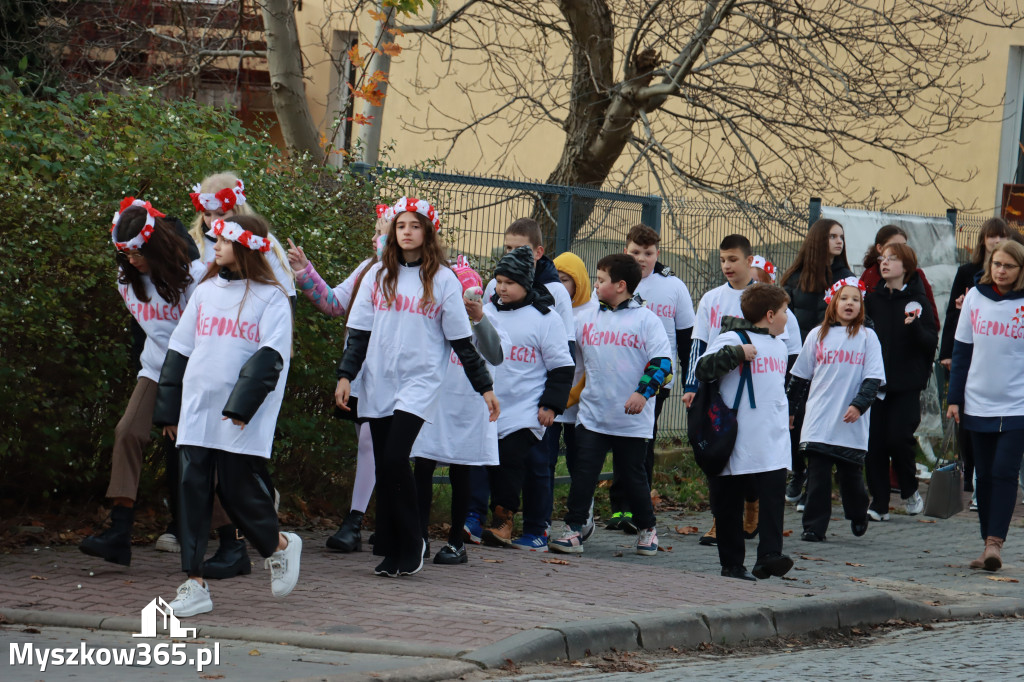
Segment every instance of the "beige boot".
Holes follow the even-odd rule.
[[[993,536],[987,536],[985,548],[983,555],[983,568],[988,571],[996,571],[1002,567],[1001,556],[1001,549],[1005,539]]]
[[[984,549],[980,556],[969,563],[969,568],[979,570],[985,568],[985,551]]]
[[[751,502],[745,502],[745,509],[743,525],[744,535],[746,539],[752,539],[757,536],[758,532],[759,501],[755,500]]]
[[[714,518],[712,526],[699,540],[699,544],[706,546],[717,546],[717,537],[716,528],[717,524]]]
[[[484,529],[481,535],[483,544],[500,547],[507,546],[511,544],[514,527],[515,512],[510,511],[499,505],[495,507],[492,516],[492,527]]]

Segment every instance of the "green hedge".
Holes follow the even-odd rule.
[[[0,253],[0,466],[3,497],[24,500],[101,497],[107,482],[114,429],[135,383],[129,355],[128,315],[115,289],[116,273],[109,236],[111,216],[122,196],[144,197],[164,212],[188,223],[195,214],[187,193],[205,174],[233,169],[243,177],[252,208],[269,218],[282,244],[289,237],[302,244],[328,283],[338,283],[370,250],[376,191],[357,177],[286,160],[263,134],[252,133],[226,112],[187,101],[166,101],[146,87],[113,94],[51,95],[52,99],[36,101],[0,84]],[[331,418],[335,364],[341,354],[342,321],[326,318],[300,299],[296,319],[295,351],[272,464],[281,489],[345,506],[348,493],[342,484],[355,459],[352,425]]]

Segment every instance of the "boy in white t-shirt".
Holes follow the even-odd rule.
[[[491,491],[492,527],[482,530],[483,543],[495,546],[511,545],[515,514],[519,508],[519,497],[535,482],[524,477],[527,458],[531,449],[538,444],[545,431],[565,409],[572,383],[574,365],[562,323],[553,310],[554,301],[544,287],[534,287],[534,259],[530,247],[522,246],[505,255],[495,267],[496,292],[483,308],[499,330],[507,334],[511,346],[504,360],[494,371],[495,393],[503,409],[497,421],[499,465],[486,467]],[[542,484],[549,484],[545,476]]]
[[[760,283],[749,286],[741,297],[742,318],[725,316],[719,333],[696,364],[695,375],[700,382],[717,382],[725,403],[731,405],[740,388],[744,362],[749,366],[752,389],[744,390],[739,401],[736,442],[728,462],[720,474],[709,478],[711,505],[716,520],[718,548],[723,576],[748,580],[785,575],[793,565],[792,559],[782,553],[782,527],[787,467],[790,461],[789,419],[785,385],[788,356],[785,342],[778,338],[786,329],[788,296],[780,287]],[[744,565],[743,511],[745,494],[752,485],[759,499],[759,542],[753,576]]]
[[[530,449],[525,465],[525,477],[523,491],[523,534],[512,543],[515,548],[544,552],[547,547],[547,529],[553,505],[553,494],[550,471],[554,468],[558,453],[557,434],[552,434]],[[563,323],[570,354],[574,356],[574,321],[571,296],[560,280],[553,262],[545,253],[542,232],[538,223],[529,217],[514,220],[504,232],[504,249],[506,254],[524,245],[530,249],[534,263],[532,288],[545,289],[554,298],[553,311]],[[465,526],[466,541],[479,543],[488,504],[489,491],[487,475],[475,468],[470,476],[473,493]],[[496,280],[492,279],[485,288],[484,301],[490,301],[495,294]]]
[[[653,312],[665,328],[671,350],[670,358],[677,367],[686,364],[689,357],[691,338],[695,320],[692,298],[685,284],[667,267],[658,261],[660,235],[647,225],[636,225],[628,232],[625,253],[636,259],[641,268],[641,280],[634,293],[643,301],[643,305]],[[625,503],[623,490],[619,481],[614,481],[609,491],[612,516],[606,525],[607,529],[624,531],[631,534],[636,532],[631,511]],[[645,460],[645,469],[649,486],[653,487],[654,448],[660,415],[671,390],[674,381],[670,381],[657,393],[654,411],[654,430],[648,444]]]
[[[580,395],[576,432],[576,458],[565,517],[566,529],[562,536],[550,543],[550,550],[565,553],[583,553],[583,531],[597,482],[608,449],[612,451],[615,476],[625,488],[627,502],[639,531],[636,547],[637,555],[655,556],[658,548],[654,514],[644,464],[648,440],[653,436],[655,403],[651,400],[671,377],[671,350],[664,327],[654,314],[634,299],[633,293],[641,278],[640,265],[628,254],[612,254],[598,261],[596,292],[600,301],[600,308],[579,317],[576,323],[576,339],[584,364],[586,384]]]

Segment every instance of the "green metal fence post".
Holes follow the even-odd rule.
[[[563,188],[559,193],[559,197],[556,232],[556,241],[555,243],[556,253],[551,255],[551,257],[570,250],[571,227],[573,212],[573,192],[567,188]]]
[[[946,212],[946,217],[954,229],[954,233],[957,225],[957,220],[958,210],[954,208],[948,208]]]
[[[656,233],[660,234],[661,228],[662,197],[652,195],[645,198],[642,205],[641,214],[641,222],[646,225],[652,228]]]
[[[821,216],[821,206],[822,202],[820,198],[812,197],[809,203],[809,215],[808,226],[813,225]]]

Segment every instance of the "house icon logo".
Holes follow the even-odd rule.
[[[194,638],[196,634],[196,628],[185,628],[181,627],[179,620],[173,613],[173,608],[161,597],[157,597],[141,610],[141,632],[131,636],[141,638],[155,638],[157,634],[157,620],[162,616],[162,629],[168,630],[168,636],[172,638],[178,637],[187,638]]]

